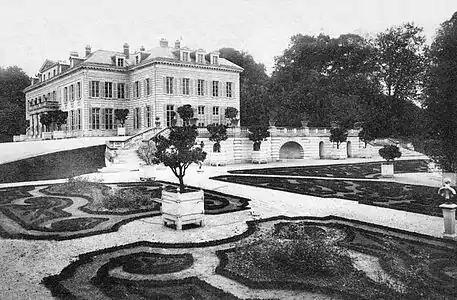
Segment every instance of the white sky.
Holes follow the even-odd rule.
[[[158,45],[160,38],[165,37],[172,46],[177,38],[182,38],[182,45],[192,48],[202,48],[209,51],[225,47],[232,47],[239,50],[245,50],[252,54],[255,60],[266,65],[269,74],[272,70],[275,56],[281,55],[288,46],[291,36],[298,33],[316,35],[322,32],[335,37],[343,33],[374,34],[394,25],[398,25],[408,21],[424,27],[426,35],[430,42],[439,25],[457,11],[457,0],[310,0],[256,1],[240,0],[218,1],[196,0],[186,1],[168,0],[156,1],[80,0],[76,1],[50,0],[0,0],[0,66],[17,65],[25,70],[30,76],[36,73],[46,58],[53,60],[68,60],[70,51],[78,51],[81,57],[87,44],[92,45],[92,51],[99,49],[122,51],[122,45],[126,42],[130,44],[131,50],[139,49],[143,44],[147,49]]]

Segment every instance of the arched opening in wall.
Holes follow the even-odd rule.
[[[349,158],[353,157],[352,152],[352,146],[350,141],[348,141],[347,144],[347,157]]]
[[[304,152],[302,146],[298,143],[293,141],[289,141],[282,145],[279,152],[279,158],[282,159],[300,159],[304,158]]]
[[[323,159],[325,154],[324,151],[324,143],[322,140],[319,144],[319,158],[322,159]]]

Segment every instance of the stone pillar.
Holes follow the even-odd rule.
[[[41,114],[37,114],[37,137],[40,137],[42,130],[42,125],[40,121],[41,117],[40,119]]]
[[[445,238],[456,239],[457,237],[455,227],[456,226],[455,213],[457,206],[456,204],[450,203],[446,203],[441,205],[438,207],[442,208],[444,223],[444,230],[443,237]]]

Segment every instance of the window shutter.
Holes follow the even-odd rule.
[[[103,130],[106,128],[105,125],[105,110],[104,108],[100,108],[100,129],[104,129]]]
[[[163,126],[167,126],[167,111],[166,109],[167,105],[165,103],[163,106],[163,113],[162,122]]]
[[[225,117],[225,107],[220,107],[219,110],[219,121],[221,124],[225,124],[227,123]]]
[[[101,81],[100,82],[100,87],[99,85],[100,91],[100,97],[103,98],[105,97],[105,82]]]
[[[118,86],[118,82],[113,82],[113,98],[118,98],[117,90]]]
[[[87,129],[92,130],[92,108],[90,105],[88,108],[88,118],[89,128]]]
[[[178,86],[177,82],[177,78],[175,77],[173,77],[173,94],[177,94],[178,92],[177,86]]]
[[[166,88],[166,84],[167,78],[165,77],[163,77],[163,93],[166,94],[167,92]]]
[[[209,95],[208,90],[208,85],[206,80],[204,80],[203,83],[203,94],[205,95]]]
[[[223,97],[224,93],[223,92],[223,82],[221,81],[219,81],[219,95],[217,96],[222,97]]]
[[[125,83],[124,86],[125,92],[124,90],[125,96],[126,99],[130,99],[130,83]]]
[[[211,106],[205,106],[205,110],[206,108],[207,110],[205,114],[206,118],[206,124],[208,125],[213,123],[212,119],[213,113],[213,107]]]
[[[190,79],[189,80],[189,91],[190,95],[194,95],[194,80]]]

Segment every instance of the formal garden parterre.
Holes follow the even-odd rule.
[[[240,297],[235,291],[242,286],[249,286],[249,292],[241,298],[260,299],[267,295],[275,295],[279,299],[293,291],[298,298],[317,293],[325,299],[448,299],[457,297],[454,287],[457,283],[457,260],[455,256],[456,246],[455,242],[436,239],[421,235],[336,217],[315,218],[311,217],[278,217],[248,222],[248,230],[240,235],[223,240],[200,243],[180,244],[170,244],[142,242],[105,249],[82,255],[59,274],[45,278],[44,283],[59,299],[76,298],[90,299],[100,295],[113,299],[125,299],[131,297],[139,299],[236,299]]]
[[[64,183],[39,186],[32,186],[0,189],[0,213],[5,216],[0,223],[0,233],[4,238],[47,239],[62,240],[116,231],[120,226],[133,220],[160,215],[160,206],[161,190],[169,188],[176,188],[175,184],[167,182],[133,183],[122,183],[110,184],[71,179]],[[205,214],[220,214],[248,209],[248,199],[229,195],[213,191],[205,190]]]

